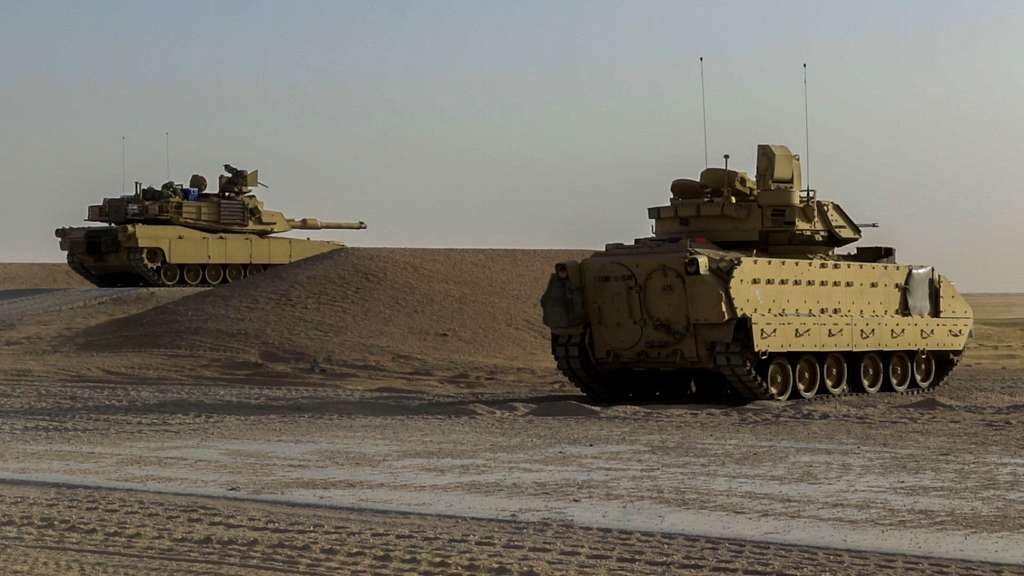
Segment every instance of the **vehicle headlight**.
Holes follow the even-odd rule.
[[[705,275],[709,273],[709,265],[710,265],[708,257],[703,255],[695,255],[687,258],[684,265],[684,270],[687,275]]]

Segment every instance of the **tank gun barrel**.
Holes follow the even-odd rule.
[[[343,222],[323,221],[313,218],[303,218],[299,219],[288,219],[289,226],[294,229],[307,230],[339,229],[358,230],[367,228],[366,223],[362,221],[354,222]]]

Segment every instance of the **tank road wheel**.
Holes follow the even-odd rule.
[[[230,283],[239,282],[245,278],[245,270],[240,264],[231,264],[226,267],[225,274],[226,280]]]
[[[890,356],[888,366],[888,379],[892,388],[896,392],[902,392],[908,389],[912,380],[912,364],[907,354],[903,352],[895,352]]]
[[[263,272],[265,269],[264,265],[260,264],[250,264],[247,268],[246,276],[251,277]]]
[[[769,365],[767,375],[767,382],[770,393],[773,399],[782,401],[788,398],[793,387],[793,371],[788,361],[782,356],[778,356],[773,359]]]
[[[207,282],[211,285],[217,285],[224,279],[224,269],[218,264],[208,264],[205,269],[205,277]]]
[[[860,364],[860,386],[863,391],[869,394],[875,394],[881,389],[884,379],[884,373],[883,364],[880,356],[876,353],[866,353],[861,357]]]
[[[203,278],[203,271],[201,266],[193,264],[189,264],[184,267],[183,276],[186,283],[191,286],[199,285]]]
[[[796,364],[795,373],[795,380],[796,390],[802,398],[807,399],[813,398],[818,392],[820,380],[820,368],[818,363],[814,356],[808,354],[801,357]]]
[[[936,369],[936,364],[933,353],[926,351],[919,351],[915,356],[913,364],[913,377],[919,388],[926,389],[932,385],[935,379]]]
[[[160,267],[159,272],[160,281],[167,286],[172,286],[176,284],[180,278],[180,274],[178,266],[174,264],[166,263]]]
[[[848,391],[847,376],[847,364],[845,359],[841,354],[835,353],[829,353],[826,358],[823,367],[823,381],[826,389],[831,395],[836,396],[844,394]]]

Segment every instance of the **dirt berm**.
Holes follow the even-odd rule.
[[[90,327],[74,337],[77,348],[95,351],[146,351],[181,356],[230,355],[267,365],[390,371],[449,369],[465,370],[475,364],[550,368],[548,335],[540,321],[539,298],[555,262],[585,256],[588,252],[559,250],[434,249],[349,248],[276,269],[244,282],[204,291],[143,312]]]
[[[76,274],[66,265],[62,263],[0,263],[0,290],[44,288],[48,289],[67,288],[82,288],[92,286],[88,282]]]

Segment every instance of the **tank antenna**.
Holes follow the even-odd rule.
[[[804,105],[805,103],[805,162],[807,179],[806,190],[809,199],[811,188],[811,175],[809,157],[810,159],[809,148],[809,123],[808,100],[807,77],[807,64],[803,62]]]
[[[169,132],[165,132],[165,145],[166,161],[166,165],[167,181],[170,181],[170,164],[169,141]]]
[[[700,77],[701,97],[703,126],[704,148],[705,169],[708,169],[708,144],[707,123],[706,110],[705,89],[704,76],[703,57],[699,57]]]
[[[122,195],[126,195],[126,180],[127,150],[126,137],[122,135]]]

